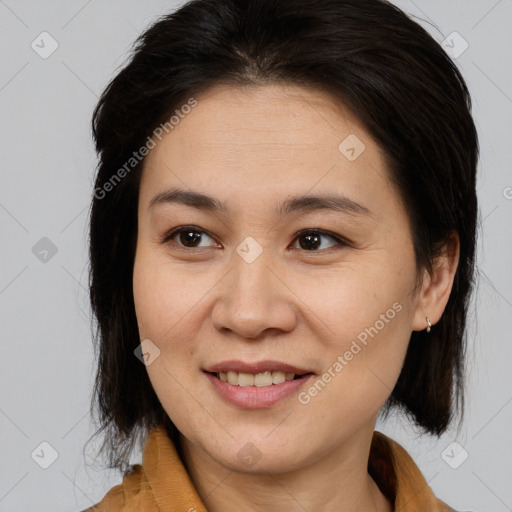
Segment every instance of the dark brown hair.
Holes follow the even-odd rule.
[[[151,385],[145,366],[133,354],[140,342],[133,300],[132,279],[137,233],[137,202],[143,159],[131,168],[125,166],[136,150],[144,145],[148,137],[190,98],[219,83],[241,85],[278,83],[308,86],[335,95],[360,120],[385,154],[391,178],[400,192],[409,215],[418,269],[432,270],[436,255],[454,230],[460,238],[460,260],[445,313],[429,334],[413,331],[402,372],[382,412],[398,406],[429,434],[441,435],[452,421],[455,409],[463,413],[463,389],[466,316],[473,285],[477,219],[476,172],[479,149],[468,89],[456,66],[429,33],[392,4],[382,0],[194,0],[154,22],[135,42],[129,62],[106,87],[94,111],[92,129],[99,160],[90,220],[90,302],[97,322],[95,328],[98,362],[91,413],[98,407],[100,426],[95,435],[104,432],[109,466],[125,469],[137,435],[141,437],[162,420],[169,421]]]

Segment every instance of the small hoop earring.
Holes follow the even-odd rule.
[[[431,332],[431,329],[432,325],[430,320],[429,317],[426,317],[426,319],[428,326],[426,329],[426,332],[429,333]]]

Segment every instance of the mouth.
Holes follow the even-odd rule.
[[[312,379],[316,373],[275,361],[265,361],[257,363],[246,363],[239,361],[227,361],[202,370],[204,374],[210,382],[214,390],[224,401],[241,409],[262,409],[271,407],[281,401],[291,397],[295,394]]]
[[[231,360],[218,363],[203,370],[217,379],[232,386],[249,387],[263,387],[278,386],[289,381],[300,380],[315,374],[312,371],[286,363],[274,360],[267,360],[256,362],[247,362],[240,360]]]
[[[295,380],[299,380],[313,374],[312,372],[297,374],[293,372],[286,372],[278,370],[274,371],[267,370],[259,373],[251,373],[231,371],[221,372],[207,372],[221,381],[235,386],[246,387],[267,387],[281,384],[287,381]]]

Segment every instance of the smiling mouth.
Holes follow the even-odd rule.
[[[307,373],[300,375],[292,373],[286,373],[282,371],[267,371],[254,374],[241,372],[230,371],[226,372],[207,372],[222,381],[235,386],[246,387],[265,387],[282,384],[287,381],[297,380],[313,374],[311,373]]]

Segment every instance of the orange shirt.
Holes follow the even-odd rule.
[[[131,472],[125,474],[121,484],[115,486],[106,494],[101,502],[81,512],[208,512],[193,484],[163,423],[150,433],[144,447],[143,462],[134,466]],[[381,490],[394,505],[394,512],[454,512],[454,510],[435,497],[419,469],[405,449],[399,444],[380,432],[375,431],[373,435],[368,466],[368,471]]]

